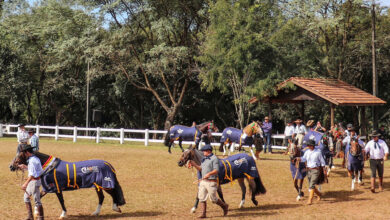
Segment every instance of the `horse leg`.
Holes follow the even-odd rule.
[[[199,199],[197,195],[196,198],[194,205],[191,209],[190,213],[195,213],[195,212],[197,208],[199,203]]]
[[[358,183],[359,185],[363,185],[364,184],[362,179],[363,177],[363,169],[361,170],[359,170],[358,175]]]
[[[62,212],[59,218],[60,219],[64,219],[66,217],[66,213],[67,211],[65,206],[62,192],[57,192],[56,195],[60,203],[62,208]]]
[[[226,203],[224,199],[224,198],[220,184],[217,189],[217,191],[218,195],[223,202]]]
[[[171,140],[169,143],[168,147],[168,151],[171,155],[171,147],[174,142],[174,140]]]
[[[121,213],[121,209],[118,207],[117,202],[115,195],[115,193],[113,189],[109,189],[105,190],[112,198],[113,199],[112,210],[117,212],[120,213]]]
[[[257,159],[253,151],[253,147],[252,146],[248,147],[250,148],[251,153],[254,160],[258,160]]]
[[[98,196],[99,202],[97,207],[95,211],[95,212],[92,213],[93,216],[98,216],[100,213],[102,204],[104,200],[104,195],[102,190],[95,188],[95,190]]]
[[[298,201],[299,201],[301,197],[300,194],[300,190],[298,186],[298,179],[295,179],[293,183],[294,183],[294,186],[298,194],[298,195],[296,199]]]
[[[249,187],[250,187],[251,195],[251,199],[254,205],[257,206],[258,204],[258,202],[255,197],[256,195],[256,184],[254,180],[252,179],[247,179]]]
[[[183,153],[184,151],[184,150],[182,146],[182,140],[180,137],[179,141],[179,145],[182,151]],[[199,145],[199,141],[196,145],[197,148]]]
[[[304,192],[302,190],[304,179],[305,178],[303,178],[299,180],[299,193],[300,197],[304,197]]]
[[[349,173],[351,177],[352,182],[351,180],[351,191],[354,191],[355,187],[355,171],[353,170],[349,171],[351,170],[348,170]]]
[[[237,179],[239,184],[242,191],[242,199],[239,205],[239,208],[242,208],[245,202],[246,187],[244,181],[244,179],[242,178],[238,178],[240,179]]]

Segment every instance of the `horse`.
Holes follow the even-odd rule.
[[[301,157],[303,156],[303,152],[298,146],[298,139],[292,140],[291,139],[287,141],[289,142],[288,146],[287,151],[290,158],[290,170],[292,175],[293,181],[294,186],[298,194],[297,198],[295,199],[298,201],[304,196],[304,192],[302,190],[303,183],[305,178],[307,174],[306,170],[306,166],[304,162],[300,162],[297,158]],[[299,181],[299,186],[298,183],[298,179]]]
[[[208,121],[208,122],[203,123],[202,122],[201,127],[197,125],[190,127],[185,126],[181,125],[175,125],[169,128],[166,134],[164,142],[164,145],[168,147],[168,152],[171,153],[171,147],[174,141],[177,140],[179,141],[179,145],[183,153],[184,150],[182,146],[182,141],[193,141],[195,142],[195,146],[198,147],[201,140],[203,134],[201,130],[199,129],[207,129],[205,133],[206,134],[211,136],[211,132],[208,130],[215,130],[217,129],[213,122],[212,121]]]
[[[90,160],[75,162],[70,162],[64,161],[51,155],[47,155],[40,152],[33,153],[38,157],[42,165],[43,172],[40,177],[43,189],[41,193],[41,197],[45,196],[48,193],[55,193],[62,207],[62,212],[59,218],[62,219],[66,217],[66,209],[62,192],[65,191],[76,190],[82,188],[88,188],[95,187],[99,201],[96,211],[91,214],[95,216],[100,214],[101,207],[104,200],[103,190],[109,194],[113,198],[112,210],[121,213],[119,206],[126,204],[121,187],[117,179],[115,170],[111,164],[102,160]],[[22,151],[13,160],[10,166],[10,170],[13,171],[20,169],[18,165],[24,164],[27,165],[27,159]]]
[[[231,148],[233,142],[234,143],[238,143],[239,145],[239,152],[241,149],[243,144],[244,145],[248,145],[250,148],[252,155],[256,160],[258,156],[258,155],[262,149],[263,141],[263,137],[264,137],[262,128],[261,127],[261,122],[256,121],[258,122],[253,121],[253,122],[249,124],[242,130],[236,129],[238,128],[229,127],[224,129],[220,140],[220,144],[219,151],[224,153],[225,156],[226,150],[224,146],[229,143],[229,148]],[[253,154],[252,145],[255,142],[256,146],[256,156]],[[234,148],[229,151],[233,152]],[[254,140],[255,137],[255,141]],[[230,156],[230,152],[229,153]]]
[[[262,182],[254,159],[246,154],[237,154],[226,158],[219,160],[219,166],[218,179],[219,181],[218,194],[222,201],[225,202],[223,196],[222,191],[220,186],[227,183],[232,182],[237,179],[241,189],[242,193],[242,198],[238,208],[242,208],[245,202],[246,187],[244,181],[246,179],[249,185],[251,193],[251,200],[256,207],[259,204],[255,197],[257,195],[266,193],[266,190]],[[178,165],[181,167],[183,166],[190,160],[194,161],[196,164],[200,165],[203,158],[203,153],[191,146],[186,150],[185,150],[178,161]],[[197,197],[195,204],[191,211],[193,212],[196,210],[199,200]],[[198,179],[201,179],[201,177],[198,172]]]
[[[213,121],[208,121],[198,125],[196,125],[199,131],[203,133],[202,134],[201,140],[203,140],[206,144],[210,144],[210,143],[212,140],[213,139],[212,132],[218,132],[219,130],[215,125],[214,121],[212,120]]]
[[[326,164],[327,170],[327,176],[329,177],[332,167],[334,167],[334,163],[333,158],[335,154],[334,153],[334,146],[333,139],[330,133],[329,132],[325,132],[327,133],[323,134],[320,144],[321,152],[324,158]]]
[[[365,154],[362,145],[363,144],[360,140],[360,144],[358,138],[351,138],[350,142],[349,147],[347,145],[347,151],[348,155],[347,166],[348,171],[352,179],[351,187],[351,191],[355,190],[355,184],[357,181],[359,185],[363,185],[362,177],[363,177],[364,160]]]

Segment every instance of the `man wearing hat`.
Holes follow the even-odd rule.
[[[370,155],[370,159],[371,179],[371,192],[375,193],[376,172],[378,172],[379,182],[379,191],[383,191],[383,179],[384,165],[384,161],[388,159],[389,150],[387,145],[384,140],[379,139],[380,133],[376,130],[374,130],[371,135],[372,136],[372,140],[371,140],[366,144],[365,151],[367,153]]]
[[[304,137],[307,132],[306,127],[301,123],[303,122],[302,120],[298,118],[296,121],[294,121],[296,124],[296,126],[294,130],[293,138],[296,138],[298,141],[298,147],[301,148],[302,148],[302,144],[303,140]]]
[[[189,161],[191,165],[195,167],[201,174],[202,178],[200,179],[198,195],[199,200],[202,211],[202,213],[198,218],[206,218],[207,200],[208,196],[212,202],[220,206],[223,210],[224,216],[228,214],[228,205],[220,200],[217,196],[218,181],[219,159],[212,153],[212,149],[211,145],[205,145],[201,150],[203,153],[204,157],[200,166],[193,161]]]
[[[308,150],[306,150],[304,154],[301,158],[297,158],[302,162],[306,162],[307,175],[309,184],[309,198],[307,204],[311,206],[313,198],[314,196],[314,192],[318,197],[318,201],[320,200],[321,194],[315,186],[317,183],[317,185],[322,183],[321,179],[321,175],[326,175],[324,167],[325,166],[325,162],[320,149],[315,149],[315,140],[311,139],[306,142]]]
[[[18,125],[17,139],[19,144],[27,144],[29,137],[29,136],[25,128],[25,125],[23,124],[22,124]]]
[[[286,127],[285,125],[284,136],[285,134],[284,142],[284,146],[288,148],[289,140],[292,140],[292,137],[294,133],[294,129],[295,129],[292,121],[288,121]]]
[[[350,136],[350,132],[352,127],[353,127],[353,125],[349,123],[348,125],[347,123],[347,130],[345,130],[345,134],[346,136]]]
[[[32,147],[33,147],[33,151],[36,152],[34,151],[39,151],[39,139],[37,135],[36,136],[33,129],[31,129],[28,131],[29,137],[29,142]]]
[[[19,168],[28,170],[28,177],[24,184],[23,184],[21,188],[24,192],[24,201],[27,209],[28,215],[26,219],[33,220],[32,209],[30,198],[32,196],[34,200],[38,213],[37,220],[43,220],[44,218],[43,208],[40,197],[40,191],[39,189],[41,185],[40,175],[43,173],[41,162],[33,153],[33,149],[31,145],[22,144],[20,149],[24,157],[28,159],[28,166],[23,164],[18,166]]]

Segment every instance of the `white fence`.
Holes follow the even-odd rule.
[[[117,129],[109,128],[104,128],[96,127],[98,128],[73,127],[51,126],[29,125],[25,125],[26,129],[35,129],[37,136],[42,137],[54,137],[55,141],[60,138],[64,138],[73,139],[73,142],[77,142],[78,139],[83,139],[94,140],[99,143],[103,140],[108,140],[119,141],[122,145],[125,141],[132,142],[144,142],[144,145],[147,146],[151,143],[163,143],[166,131],[162,130],[136,129],[127,129],[121,128]],[[5,135],[17,135],[18,125],[0,124],[0,137],[3,137]],[[275,145],[277,139],[284,139],[284,135],[274,134],[276,135],[272,135],[273,142],[272,149],[286,149],[286,147],[282,146]],[[213,136],[222,136],[222,133],[212,133]],[[193,144],[194,142],[183,141],[182,144]],[[221,143],[210,143],[214,146],[219,146]],[[156,139],[150,138],[150,136],[156,137]],[[92,135],[86,135],[87,133]],[[133,136],[139,136],[137,138]]]

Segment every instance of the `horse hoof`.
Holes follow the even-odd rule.
[[[196,208],[195,207],[191,207],[193,208],[190,210],[190,213],[195,213],[196,212]]]
[[[300,201],[301,197],[301,196],[298,195],[296,199],[296,201]]]
[[[258,201],[256,200],[252,200],[253,203],[256,207],[258,205]]]
[[[241,201],[239,205],[239,208],[243,208],[244,206],[245,201]]]
[[[112,210],[119,213],[122,213],[120,208],[119,207],[117,208]]]
[[[94,216],[98,216],[100,214],[96,212],[95,212],[90,215]]]

